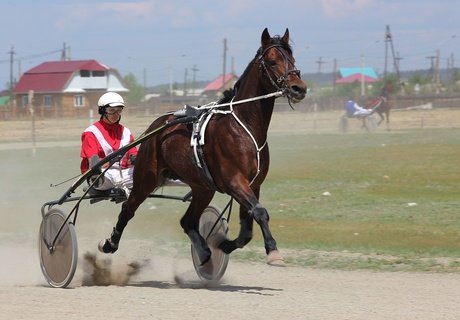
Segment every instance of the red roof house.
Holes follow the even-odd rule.
[[[25,114],[29,112],[32,105],[42,116],[51,115],[69,117],[83,115],[87,115],[90,109],[95,109],[97,106],[97,101],[102,94],[108,91],[114,91],[123,95],[129,91],[125,86],[121,77],[117,71],[94,60],[76,60],[74,61],[55,61],[45,62],[25,72],[13,89],[15,101],[15,110],[18,115]]]
[[[235,74],[231,73],[230,74],[220,75],[206,86],[203,91],[203,95],[207,95],[209,97],[216,97],[221,93],[226,90],[232,88],[238,79],[238,78]]]
[[[352,83],[356,82],[360,82],[363,80],[367,83],[373,83],[378,81],[378,79],[365,75],[357,74],[353,74],[347,77],[341,78],[335,81],[336,84]]]
[[[339,70],[338,77],[335,81],[336,84],[341,84],[359,82],[363,80],[367,83],[373,83],[378,81],[378,77],[374,69],[370,67],[365,67],[361,68],[355,67],[357,68],[340,68]]]

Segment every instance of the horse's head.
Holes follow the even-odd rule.
[[[305,97],[307,88],[305,83],[301,80],[300,71],[295,66],[295,60],[292,54],[292,50],[289,44],[289,30],[287,29],[282,37],[276,36],[272,38],[269,33],[267,28],[265,28],[261,37],[261,47],[258,52],[258,57],[257,59],[261,68],[267,76],[271,86],[272,86],[277,90],[281,90],[286,97],[291,101],[295,103],[299,102]]]

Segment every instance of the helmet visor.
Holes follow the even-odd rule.
[[[117,114],[121,114],[123,110],[123,107],[119,106],[115,107],[107,107],[106,109],[106,113],[110,115]]]

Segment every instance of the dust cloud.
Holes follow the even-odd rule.
[[[83,273],[82,286],[106,286],[113,285],[122,286],[128,284],[132,278],[140,273],[145,267],[149,265],[149,260],[141,261],[143,262],[134,261],[124,265],[119,265],[113,264],[110,258],[103,259],[99,257],[94,253],[86,252],[83,257]]]

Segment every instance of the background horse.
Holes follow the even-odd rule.
[[[240,205],[240,229],[238,237],[233,240],[223,240],[218,247],[227,254],[246,245],[253,237],[253,219],[259,224],[262,231],[268,264],[282,264],[282,258],[269,228],[269,216],[267,210],[259,202],[260,187],[266,177],[269,167],[269,151],[267,143],[267,133],[274,108],[275,96],[262,99],[252,99],[248,102],[237,104],[238,101],[270,94],[280,90],[290,103],[300,102],[306,96],[306,85],[300,78],[300,71],[296,69],[289,41],[289,32],[287,28],[283,36],[271,37],[266,28],[261,35],[261,46],[232,91],[224,99],[235,103],[215,113],[210,119],[205,132],[205,143],[202,147],[203,157],[211,177],[210,182],[197,165],[190,143],[193,132],[193,123],[178,124],[161,131],[141,144],[134,171],[133,188],[126,202],[124,202],[116,224],[110,237],[99,244],[100,251],[111,254],[117,250],[122,232],[142,202],[157,188],[164,184],[165,180],[171,177],[178,178],[191,187],[192,196],[190,204],[180,221],[181,226],[190,239],[198,255],[202,265],[210,259],[211,251],[198,230],[200,216],[211,201],[216,191],[231,195]],[[177,117],[173,114],[166,114],[155,120],[147,130],[152,131]]]
[[[389,103],[389,96],[393,91],[393,86],[390,82],[386,82],[381,91],[380,96],[372,100],[367,106],[368,109],[375,109],[372,113],[376,112],[380,117],[380,121],[376,124],[379,125],[386,119],[386,125],[387,131],[390,131],[390,122],[389,118],[391,106]]]

